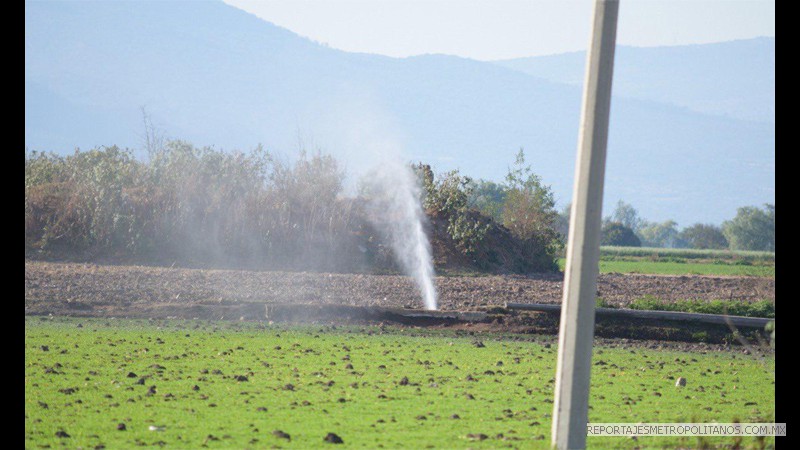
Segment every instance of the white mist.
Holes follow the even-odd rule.
[[[315,111],[326,111],[315,121],[318,138],[338,157],[346,162],[348,174],[353,175],[368,200],[369,215],[375,226],[389,241],[400,268],[415,282],[427,310],[437,310],[437,296],[431,247],[425,229],[427,218],[422,208],[419,181],[408,163],[411,159],[404,152],[403,134],[394,119],[364,87],[355,85],[343,88],[335,108],[320,107]]]
[[[404,272],[412,278],[420,291],[426,310],[437,310],[437,294],[434,282],[435,278],[431,248],[424,226],[427,219],[420,202],[421,189],[418,180],[409,165],[395,160],[384,161],[364,178],[364,187],[369,193],[369,200],[375,225],[385,231],[391,243],[394,254]]]

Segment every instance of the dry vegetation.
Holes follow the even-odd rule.
[[[174,140],[151,152],[146,161],[134,158],[130,151],[111,146],[66,156],[26,151],[25,186],[26,258],[82,261],[131,262],[189,266],[199,264],[279,270],[323,270],[341,272],[383,272],[396,270],[390,246],[375,226],[376,219],[365,205],[369,198],[344,193],[345,173],[330,155],[301,153],[294,162],[284,162],[259,147],[248,153],[226,152]],[[516,235],[488,217],[466,207],[466,179],[453,172],[434,181],[431,170],[421,182],[426,201],[429,232],[438,268],[478,270],[505,273],[556,272],[554,234],[530,233],[530,237]]]

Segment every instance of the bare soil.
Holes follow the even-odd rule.
[[[71,309],[90,308],[101,306],[130,306],[136,304],[177,305],[236,303],[280,304],[302,303],[422,309],[421,299],[410,278],[394,275],[342,274],[303,272],[269,272],[234,270],[217,270],[25,261],[25,312],[35,312],[58,304],[69,305]],[[622,307],[643,296],[651,295],[667,301],[691,299],[746,301],[775,300],[775,280],[770,278],[694,276],[668,276],[625,274],[601,274],[598,279],[598,296],[614,306]],[[476,311],[510,302],[531,303],[560,303],[564,277],[559,273],[526,276],[510,275],[438,277],[439,308],[443,310]]]
[[[342,274],[302,272],[270,272],[235,270],[219,270],[25,261],[25,314],[88,317],[180,318],[210,320],[266,320],[347,324],[391,324],[399,326],[445,327],[472,333],[497,332],[536,335],[557,335],[558,314],[504,310],[505,302],[560,303],[563,284],[561,274],[534,275],[452,276],[437,278],[440,309],[460,312],[436,317],[413,317],[423,307],[414,285],[407,277],[392,275]],[[774,279],[747,277],[667,276],[624,274],[600,274],[597,294],[610,303],[621,307],[645,295],[652,295],[668,301],[687,299],[722,299],[745,302],[775,299]],[[614,319],[598,319],[595,334],[598,340],[609,339],[627,346],[632,340],[654,348],[672,345],[695,352],[740,345],[727,327],[706,325]],[[751,330],[747,341],[763,344],[763,336]]]

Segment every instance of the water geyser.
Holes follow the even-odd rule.
[[[430,244],[424,229],[426,217],[421,204],[420,195],[421,189],[417,178],[410,167],[405,163],[389,162],[381,165],[366,177],[364,184],[371,194],[371,204],[377,225],[387,233],[395,255],[404,272],[412,278],[420,292],[426,309],[437,310],[437,294],[434,282],[435,275]]]

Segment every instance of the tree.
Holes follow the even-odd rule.
[[[631,205],[620,200],[611,216],[605,218],[604,221],[606,224],[615,223],[619,223],[635,232],[638,232],[646,222],[640,218],[637,210]]]
[[[502,213],[503,224],[519,238],[525,239],[539,233],[550,234],[554,229],[556,215],[554,198],[549,186],[542,185],[540,177],[533,173],[530,166],[524,166],[524,153],[521,148],[516,157],[515,168],[510,170],[506,178],[507,187],[505,204]]]
[[[652,223],[644,222],[638,231],[637,234],[641,241],[643,246],[650,247],[657,247],[670,248],[675,247],[678,240],[679,234],[676,221],[668,220],[662,223]]]
[[[766,204],[763,210],[753,206],[739,208],[736,215],[732,220],[726,221],[722,224],[722,232],[727,239],[732,250],[775,251],[775,206],[771,204]]]
[[[712,224],[704,224],[698,223],[684,229],[680,234],[679,238],[686,243],[687,247],[698,249],[724,249],[728,248],[729,244],[723,233],[721,228]]]
[[[618,222],[608,222],[602,226],[601,245],[608,246],[641,247],[641,242],[632,229]]]
[[[524,150],[520,149],[516,157],[514,168],[510,168],[506,180],[506,195],[501,217],[503,225],[509,229],[513,235],[525,242],[532,258],[540,262],[539,266],[554,265],[557,252],[562,248],[563,244],[555,228],[556,219],[558,215],[555,209],[555,200],[550,187],[542,184],[540,177],[533,173],[530,166],[525,166]]]
[[[490,217],[499,222],[502,221],[502,213],[503,207],[506,197],[506,186],[491,181],[481,180],[470,182],[470,195],[468,201],[469,206]]]
[[[556,218],[555,226],[556,230],[561,237],[563,242],[567,243],[566,242],[568,239],[570,223],[571,209],[571,203],[568,203],[561,211]]]

